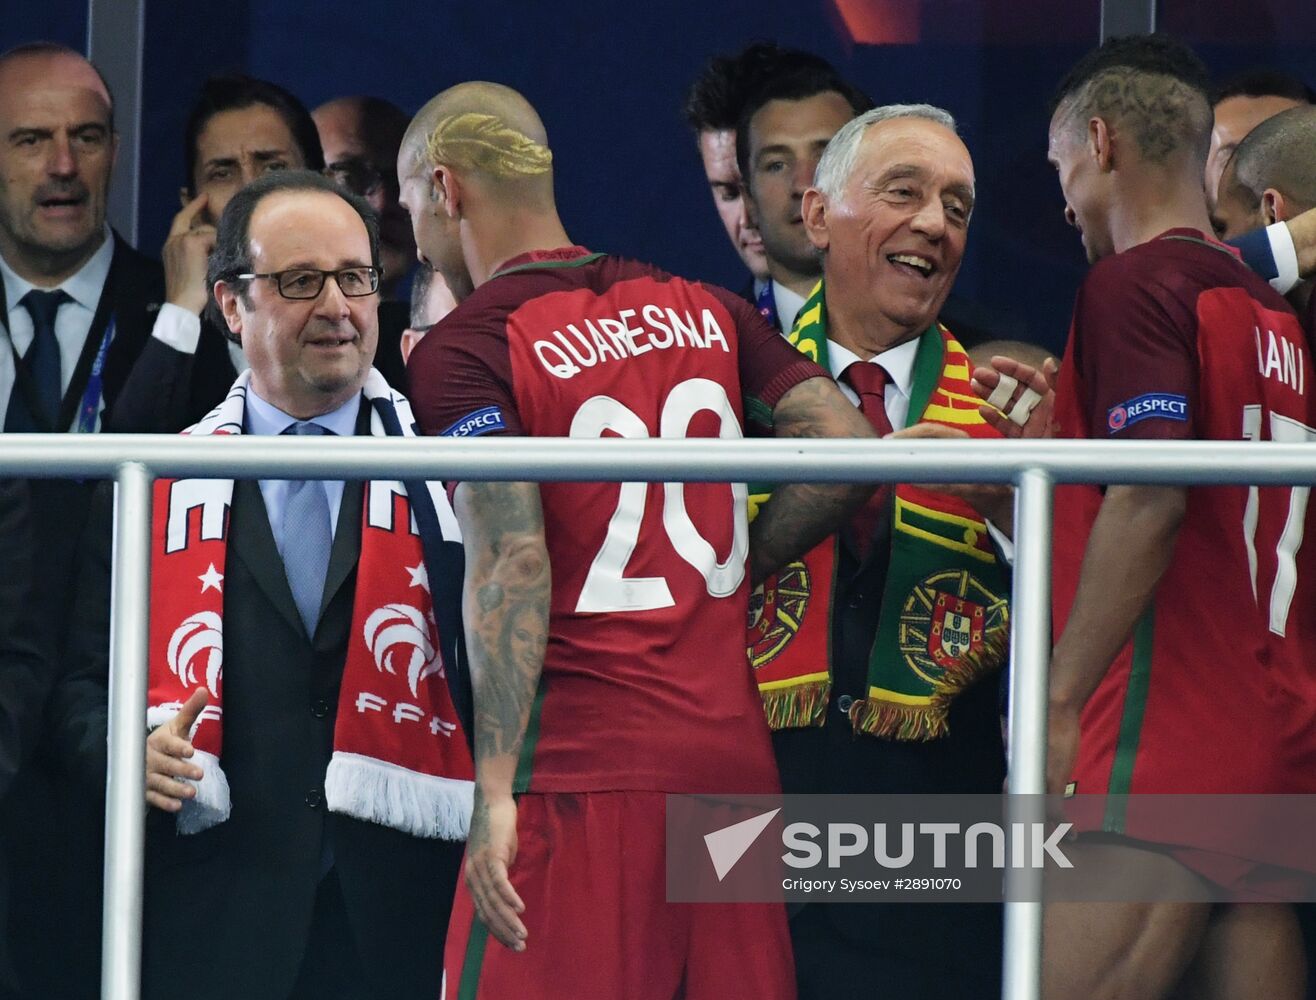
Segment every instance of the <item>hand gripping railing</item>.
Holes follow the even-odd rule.
[[[139,996],[144,835],[144,774],[151,484],[154,477],[383,479],[410,478],[504,481],[695,481],[844,482],[878,480],[928,483],[989,482],[1017,484],[1010,690],[1009,795],[1038,795],[1045,791],[1051,509],[1054,483],[1097,483],[1310,485],[1316,482],[1316,444],[1022,441],[674,440],[606,441],[510,438],[447,439],[118,436],[1,435],[0,472],[21,477],[117,478],[112,610],[102,995],[105,1000],[135,1000]],[[1003,995],[1007,1000],[1037,1000],[1040,996],[1042,903],[1006,902]]]

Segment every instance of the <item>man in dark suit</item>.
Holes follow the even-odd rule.
[[[335,799],[330,761],[340,743],[340,715],[351,711],[355,726],[366,694],[339,704],[340,686],[353,690],[345,671],[360,627],[358,603],[374,601],[363,570],[363,484],[336,482],[240,481],[232,485],[224,559],[199,583],[179,580],[180,586],[222,593],[222,769],[231,790],[231,814],[198,833],[176,821],[205,784],[190,740],[208,697],[201,686],[148,739],[147,777],[148,819],[143,982],[144,997],[175,997],[182,981],[189,997],[311,998],[430,997],[439,993],[447,916],[463,845],[445,832],[412,835],[383,819],[351,818]],[[258,180],[235,196],[220,224],[209,274],[229,330],[238,335],[251,365],[223,405],[237,405],[244,433],[368,434],[378,409],[368,392],[382,381],[370,366],[377,340],[378,235],[369,206],[320,175],[284,171]],[[102,773],[105,761],[110,502],[105,490],[79,584],[71,658],[80,665],[67,685],[56,726],[90,775]],[[450,566],[426,559],[445,662],[454,663],[461,548],[453,541],[439,547],[459,560]],[[178,928],[191,928],[206,957],[179,961]],[[308,490],[318,491],[319,508],[303,509]],[[153,553],[153,575],[167,574],[159,553]],[[160,674],[152,667],[152,702]],[[468,780],[463,821],[469,823]],[[373,717],[397,724],[392,712]]]
[[[40,722],[41,708],[53,678],[47,648],[33,611],[32,594],[35,581],[36,551],[30,525],[28,482],[20,479],[0,479],[0,811],[11,808],[8,791],[30,754]],[[0,997],[9,998],[17,987],[10,964],[5,934],[6,914],[2,904],[7,895],[8,875],[6,854],[0,849]]]
[[[1008,586],[987,535],[1011,520],[1010,491],[992,487],[913,488],[900,484],[884,489],[839,537],[785,572],[781,582],[812,580],[808,612],[831,632],[815,647],[828,663],[828,679],[806,709],[776,728],[774,744],[785,793],[876,794],[993,794],[1002,790],[1004,761],[995,676],[1002,652],[990,646],[946,647],[932,619],[948,609],[970,616],[982,609],[981,637],[1003,637]],[[804,225],[811,244],[822,252],[823,283],[808,299],[790,339],[803,350],[808,344],[880,434],[926,420],[975,437],[996,435],[984,423],[968,387],[968,357],[936,318],[962,261],[974,196],[973,163],[948,113],[917,104],[874,109],[846,124],[829,143],[802,201]],[[791,916],[800,1000],[846,1000],[881,993],[914,1000],[1000,995],[1001,907],[991,904],[806,903]],[[761,683],[769,670],[785,671],[804,641],[803,628],[778,651],[781,636],[754,648]],[[799,692],[818,661],[805,655],[809,670],[786,670]],[[918,641],[897,637],[892,621],[899,620]],[[957,684],[948,696],[926,678]],[[917,536],[906,526],[917,508]],[[957,673],[941,670],[958,659]]]
[[[6,432],[92,432],[102,429],[102,414],[113,407],[148,334],[164,292],[160,266],[137,253],[105,225],[106,204],[117,142],[111,97],[98,73],[80,54],[54,44],[34,42],[0,55],[0,288],[0,402]],[[12,909],[24,916],[10,924],[11,953],[32,996],[91,995],[97,975],[100,822],[96,802],[68,800],[43,748],[17,776],[0,818],[0,848],[10,855]],[[33,539],[40,556],[35,579],[34,618],[52,647],[65,635],[75,552],[94,485],[64,480],[35,480],[30,483]],[[43,700],[29,701],[27,711],[40,714]]]
[[[166,288],[165,303],[126,385],[121,403],[107,416],[108,429],[121,432],[177,432],[199,420],[223,399],[236,376],[249,365],[241,346],[231,337],[217,315],[206,309],[211,293],[206,284],[207,259],[214,245],[215,226],[230,198],[245,185],[267,172],[294,169],[325,170],[323,150],[311,115],[293,94],[273,83],[238,74],[207,79],[189,116],[183,140],[188,182],[180,191],[181,206],[163,248]],[[403,369],[399,341],[408,319],[403,303],[380,303],[380,347],[375,364],[392,386],[403,387]]]

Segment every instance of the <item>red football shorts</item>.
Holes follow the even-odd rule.
[[[463,881],[458,885],[446,948],[443,1000],[789,1000],[797,997],[786,911],[781,904],[698,904],[665,902],[665,795],[653,792],[522,794],[518,809],[518,853],[509,877],[525,905],[526,950],[518,954],[499,943],[475,917],[472,899]]]

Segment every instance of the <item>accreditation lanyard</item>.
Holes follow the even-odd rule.
[[[95,431],[103,393],[103,371],[107,355],[115,334],[116,321],[112,316],[107,324],[90,371],[77,416],[76,433],[90,433]]]
[[[769,278],[757,297],[756,304],[757,311],[771,326],[779,330],[782,329],[775,300],[774,282]]]

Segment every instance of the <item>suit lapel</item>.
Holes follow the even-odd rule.
[[[115,336],[105,360],[103,395],[106,410],[116,398],[149,336],[164,297],[163,276],[158,265],[138,253],[115,233],[115,249],[109,276],[102,297],[109,306],[106,319],[112,314],[116,323]],[[97,343],[105,328],[98,323],[91,332]]]
[[[229,547],[230,555],[240,558],[250,571],[269,601],[288,621],[295,629],[304,634],[305,630],[290,589],[283,563],[279,555],[269,522],[268,514],[257,481],[239,480],[234,483],[234,497],[231,518]]]

